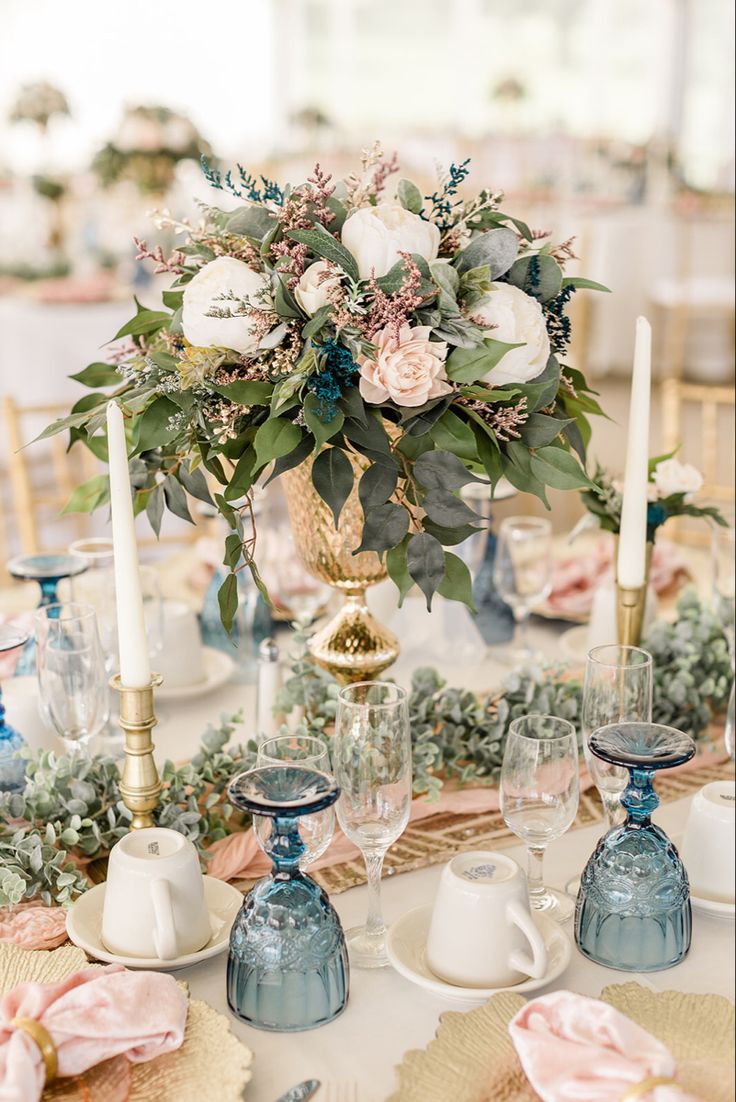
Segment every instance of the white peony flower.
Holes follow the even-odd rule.
[[[422,405],[431,398],[450,393],[452,389],[447,380],[444,364],[448,346],[443,342],[430,341],[431,326],[410,327],[406,325],[401,328],[398,341],[390,328],[384,328],[371,339],[377,350],[377,358],[373,360],[365,356],[358,358],[361,376],[359,387],[363,399],[372,403],[381,403],[390,398],[399,406],[417,407]]]
[[[260,338],[253,330],[252,322],[248,316],[218,317],[207,316],[211,309],[230,309],[235,314],[240,306],[221,298],[224,293],[232,292],[239,299],[255,301],[256,297],[268,284],[267,279],[236,258],[222,256],[206,264],[185,287],[183,295],[182,329],[185,337],[193,346],[227,348],[242,353],[252,352],[257,348]]]
[[[691,464],[682,463],[675,458],[669,458],[658,463],[653,472],[653,481],[659,492],[660,497],[664,498],[676,494],[683,494],[689,497],[696,494],[702,488],[703,478],[699,470]]]
[[[319,260],[308,267],[299,280],[294,290],[294,296],[301,307],[308,315],[312,316],[323,306],[328,304],[328,293],[331,288],[339,284],[341,278],[331,270],[331,266],[324,260]]]
[[[483,378],[489,385],[498,385],[528,382],[541,374],[545,369],[550,353],[550,344],[542,309],[539,303],[519,288],[506,283],[493,283],[493,289],[475,309],[474,315],[491,327],[483,336],[511,344],[523,343],[523,347],[509,350],[497,365]]]
[[[397,203],[382,203],[372,207],[361,208],[349,216],[342,227],[341,241],[357,261],[360,277],[367,280],[374,270],[376,278],[385,275],[400,258],[400,252],[417,253],[430,262],[438,256],[440,233],[437,226],[406,210]]]

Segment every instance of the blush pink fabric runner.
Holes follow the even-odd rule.
[[[212,856],[207,868],[208,874],[224,880],[255,879],[268,873],[272,864],[260,848],[252,830],[232,834],[214,843],[209,851]],[[499,810],[499,793],[497,787],[455,788],[447,785],[442,789],[439,799],[430,802],[424,796],[413,800],[409,823],[415,824],[425,819],[442,814],[480,814]],[[337,829],[328,849],[309,869],[315,871],[359,858],[361,852]],[[725,752],[718,750],[714,752],[702,752],[685,765],[663,773],[687,772],[718,764],[728,759]],[[581,792],[593,787],[593,783],[587,771],[581,771]]]
[[[27,1032],[9,1024],[14,1018],[30,1018],[42,1024],[56,1047],[59,1077],[75,1076],[114,1056],[123,1055],[131,1062],[144,1062],[178,1049],[183,1041],[188,1007],[186,997],[172,976],[153,972],[130,972],[116,964],[100,969],[84,969],[58,984],[27,983],[17,986],[0,1000],[0,1102],[36,1102],[41,1097],[45,1079],[45,1067],[39,1048]]]
[[[509,1033],[529,1083],[544,1102],[621,1102],[629,1091],[648,1080],[658,1078],[674,1080],[676,1075],[675,1063],[667,1047],[609,1004],[562,990],[531,1000],[514,1016],[509,1025]],[[696,1102],[675,1083],[654,1086],[645,1095],[648,1102]]]

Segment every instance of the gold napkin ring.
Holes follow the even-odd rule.
[[[29,1018],[15,1018],[10,1021],[9,1025],[23,1031],[29,1035],[40,1051],[45,1067],[45,1082],[49,1083],[56,1078],[58,1069],[58,1061],[56,1048],[48,1031],[39,1021]]]
[[[671,1086],[678,1086],[675,1080],[670,1077],[652,1076],[646,1078],[640,1082],[629,1087],[620,1098],[619,1102],[638,1102],[638,1100],[643,1099],[657,1087],[666,1085]]]

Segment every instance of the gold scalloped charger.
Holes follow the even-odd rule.
[[[44,1090],[43,1102],[150,1102],[200,1102],[209,1097],[221,1102],[242,1102],[244,1089],[251,1077],[252,1052],[232,1034],[227,1018],[202,1000],[190,999],[184,1042],[179,1050],[146,1063],[132,1064],[124,1057],[116,1057],[101,1064],[79,1077],[59,1080]],[[51,951],[28,951],[9,944],[0,944],[0,995],[23,982],[57,983],[81,968],[101,968],[89,963],[84,952],[76,947],[65,946]]]
[[[448,1012],[441,1015],[437,1033],[426,1049],[407,1052],[396,1070],[399,1086],[386,1102],[515,1102],[538,1102],[538,1096],[525,1078],[508,1033],[508,1023],[525,1001],[521,996],[509,992],[495,995],[485,1005],[468,1012]],[[652,991],[635,982],[605,987],[600,996],[664,1043],[672,1053],[678,1067],[678,1082],[694,1097],[705,1102],[734,1102],[734,1005],[723,996]]]

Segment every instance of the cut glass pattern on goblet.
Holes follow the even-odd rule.
[[[296,765],[276,765],[255,769],[235,777],[229,788],[229,801],[246,812],[272,818],[272,830],[265,846],[274,866],[271,874],[256,884],[246,897],[231,932],[227,972],[228,1003],[234,1014],[258,1029],[287,1032],[316,1028],[338,1017],[348,1001],[349,975],[347,951],[340,921],[325,892],[298,867],[305,849],[299,833],[299,817],[324,810],[335,803],[340,791],[331,776]]]
[[[628,817],[623,825],[614,827],[600,840],[582,875],[575,916],[575,938],[581,953],[604,966],[621,970],[646,972],[669,968],[684,958],[690,946],[692,925],[688,876],[678,852],[663,830],[650,821],[659,801],[652,784],[655,770],[682,765],[695,755],[695,744],[689,736],[673,728],[656,724],[634,722],[608,725],[595,731],[590,740],[590,751],[602,760],[629,770],[629,781],[621,800]]]

